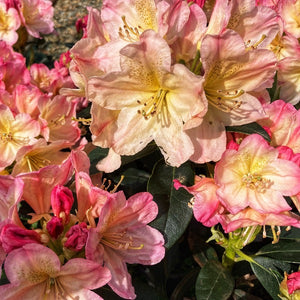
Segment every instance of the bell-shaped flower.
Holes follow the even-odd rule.
[[[48,34],[52,32],[54,28],[54,24],[53,19],[54,9],[51,1],[47,0],[23,0],[18,3],[18,8],[20,16],[22,23],[26,28],[29,34],[36,38],[40,38],[40,33],[44,34]]]
[[[127,270],[126,263],[136,263],[150,265],[160,262],[164,256],[165,252],[163,245],[164,240],[160,232],[146,224],[150,222],[156,217],[158,210],[156,203],[154,202],[151,194],[147,193],[139,193],[132,196],[126,201],[123,191],[112,194],[99,189],[99,196],[105,197],[106,202],[103,203],[102,199],[92,207],[90,215],[99,220],[97,226],[90,229],[85,251],[87,258],[103,264],[111,271],[112,278],[108,285],[120,296],[129,299],[135,299],[134,289],[131,283],[131,278]]]
[[[5,41],[7,44],[12,45],[16,43],[18,39],[18,35],[16,32],[19,27],[21,23],[16,9],[11,7],[7,9],[7,6],[5,2],[1,1],[0,4],[0,17],[1,21],[0,34],[0,40]]]
[[[0,103],[0,165],[0,169],[3,169],[11,164],[15,160],[17,152],[24,146],[33,144],[36,140],[35,137],[39,136],[40,131],[40,127],[38,122],[34,120],[27,114],[18,114],[14,116],[10,109],[6,106]]]
[[[208,108],[208,112],[200,126],[190,129],[189,134],[193,141],[195,152],[191,159],[198,163],[203,163],[211,160],[218,161],[226,147],[225,126],[241,125],[253,122],[264,117],[264,112],[260,101],[252,95],[253,92],[260,91],[272,85],[274,75],[276,66],[276,59],[274,55],[271,51],[264,49],[259,49],[247,50],[241,37],[235,32],[231,30],[227,30],[220,35],[206,35],[202,42],[200,51],[204,72],[204,86],[205,94],[209,104]]]
[[[62,265],[57,255],[50,249],[44,246],[36,244],[28,244],[9,253],[5,261],[5,272],[10,283],[0,287],[0,293],[3,300],[24,299],[64,299],[68,300],[75,299],[103,299],[95,293],[90,289],[96,289],[101,287],[109,281],[111,277],[109,270],[95,262],[80,258],[76,258],[69,260],[66,264]]]
[[[203,116],[206,112],[207,104],[205,97],[203,97],[202,78],[191,73],[185,66],[177,64],[171,67],[171,56],[170,49],[165,40],[152,30],[148,30],[141,35],[139,42],[128,45],[121,50],[121,66],[122,72],[109,73],[102,77],[94,77],[90,79],[88,88],[89,100],[106,109],[114,111],[114,115],[111,119],[115,118],[114,127],[109,127],[115,131],[102,135],[98,135],[96,145],[103,147],[111,147],[116,154],[123,155],[133,155],[141,150],[153,139],[160,148],[168,163],[174,166],[179,166],[188,159],[194,151],[192,143],[184,130],[184,124],[190,120],[195,115]],[[107,122],[103,123],[102,128],[106,126]]]
[[[283,196],[292,196],[297,194],[300,190],[299,179],[300,181],[300,169],[296,164],[290,161],[278,158],[279,153],[276,149],[270,146],[260,135],[252,134],[244,139],[241,143],[238,150],[229,149],[225,151],[221,159],[217,164],[215,170],[215,181],[221,187],[217,190],[217,194],[221,202],[231,214],[235,214],[244,209],[249,207],[261,213],[271,213],[278,214],[281,212],[292,210]]]

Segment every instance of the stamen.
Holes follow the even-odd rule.
[[[128,235],[126,231],[119,233],[104,233],[102,240],[101,238],[101,243],[111,248],[118,250],[122,249],[123,250],[131,249],[132,250],[139,250],[143,248],[145,244],[134,245],[132,236]]]
[[[125,41],[131,42],[135,42],[139,40],[140,33],[144,31],[141,26],[133,27],[129,26],[126,20],[126,16],[122,16],[123,27],[119,27],[119,31],[118,33],[120,38],[124,40]]]
[[[237,98],[243,94],[245,94],[243,90],[226,91],[218,90],[217,91],[210,89],[206,89],[205,92],[210,104],[211,104],[216,107],[216,108],[228,113],[234,110],[239,108],[242,104],[242,101],[234,99]]]
[[[278,242],[279,240],[279,238],[275,231],[275,226],[273,225],[271,225],[271,227],[273,238],[272,244],[274,244]]]
[[[249,173],[244,175],[243,174],[242,180],[243,184],[247,186],[245,187],[258,191],[256,192],[264,193],[272,184],[271,180],[261,177],[261,175],[254,173],[253,174]]]
[[[246,50],[253,50],[255,49],[265,40],[267,36],[264,33],[259,40],[252,45],[250,47],[251,40],[248,40],[246,44]]]
[[[156,113],[161,111],[165,101],[166,95],[168,92],[167,90],[159,89],[154,96],[152,96],[143,103],[142,104],[140,100],[137,100],[138,104],[141,104],[143,108],[138,110],[137,113],[142,115],[143,116],[145,120],[147,120],[151,117],[152,117],[157,114]]]

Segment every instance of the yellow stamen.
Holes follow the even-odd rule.
[[[258,192],[263,193],[272,185],[272,181],[268,179],[263,178],[262,176],[256,173],[249,173],[244,175],[243,174],[242,181],[243,185],[244,185],[248,188],[255,190]]]
[[[129,26],[126,20],[126,17],[122,15],[123,27],[119,27],[119,31],[118,33],[120,38],[124,40],[125,41],[131,42],[135,42],[139,40],[140,33],[144,31],[141,26],[133,27]]]
[[[145,120],[147,120],[155,115],[162,110],[164,103],[165,105],[166,96],[168,92],[168,91],[163,89],[159,89],[157,92],[143,103],[137,99],[137,103],[143,105],[143,109],[136,111],[143,116]]]

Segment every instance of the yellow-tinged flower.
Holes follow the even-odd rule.
[[[174,166],[179,166],[188,159],[194,151],[193,145],[184,130],[184,125],[197,114],[200,118],[206,113],[207,103],[203,95],[202,78],[193,74],[185,66],[177,64],[171,67],[171,53],[167,42],[152,30],[147,30],[140,37],[140,42],[128,45],[121,50],[121,72],[113,72],[101,77],[94,77],[89,80],[88,88],[89,100],[96,104],[92,112],[95,117],[97,106],[102,110],[109,110],[111,118],[102,122],[97,119],[98,129],[92,124],[92,132],[98,146],[111,147],[116,154],[123,155],[133,155],[141,150],[153,139],[161,149],[168,163]],[[100,134],[109,125],[110,130],[105,134]]]

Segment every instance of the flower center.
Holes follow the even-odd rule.
[[[139,100],[137,100],[137,103],[143,105],[143,108],[138,110],[137,112],[143,116],[145,120],[147,120],[152,117],[154,116],[162,110],[162,108],[166,101],[166,96],[168,92],[168,91],[163,89],[159,89],[156,93],[144,102],[143,103]]]
[[[126,20],[126,17],[122,15],[123,27],[119,27],[119,31],[118,33],[120,38],[128,42],[135,42],[139,40],[140,33],[144,31],[141,26],[133,27],[129,26]]]
[[[131,235],[128,235],[126,231],[119,233],[106,233],[104,234],[102,240],[101,238],[101,243],[111,248],[118,250],[128,250],[126,249],[139,250],[141,249],[145,246],[142,244],[134,244],[134,241]]]
[[[29,142],[29,138],[27,137],[23,137],[15,136],[10,132],[6,133],[4,132],[0,133],[0,142],[4,143],[8,143],[9,142],[21,145],[25,145]]]
[[[242,180],[243,184],[248,188],[255,190],[258,192],[263,193],[272,185],[272,181],[268,179],[263,178],[262,176],[256,173],[250,173],[243,175]]]
[[[27,155],[29,156],[25,156],[25,159],[27,164],[30,171],[31,172],[36,171],[48,165],[50,165],[51,161],[42,157],[38,155]]]
[[[235,99],[240,96],[245,92],[242,90],[227,91],[219,90],[214,90],[206,87],[205,92],[209,103],[218,109],[224,112],[228,113],[232,111],[233,110],[237,109],[242,105],[242,101],[238,100]]]

